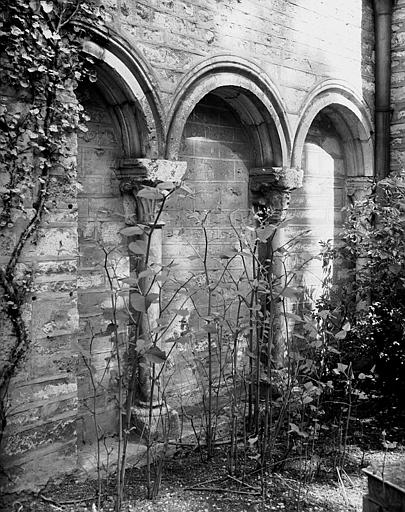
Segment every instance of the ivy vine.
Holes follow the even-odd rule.
[[[30,334],[24,317],[28,295],[32,287],[32,272],[27,261],[23,261],[27,243],[33,239],[49,206],[49,197],[53,171],[62,172],[69,181],[75,177],[75,162],[71,155],[71,147],[77,130],[86,131],[87,116],[75,93],[79,83],[85,79],[96,80],[91,68],[91,60],[81,52],[85,31],[75,22],[91,19],[92,23],[100,21],[94,6],[81,0],[0,0],[0,245],[1,249],[0,276],[1,313],[7,318],[12,335],[5,348],[6,356],[0,371],[0,443],[3,436],[7,421],[7,398],[11,379],[23,361],[30,345]]]

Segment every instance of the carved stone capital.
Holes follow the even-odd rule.
[[[276,223],[285,219],[288,209],[291,191],[302,186],[303,171],[299,169],[275,167],[269,168],[255,168],[250,171],[250,192],[252,205],[259,211],[261,216],[271,223]]]
[[[361,176],[355,177],[348,177],[346,180],[346,193],[351,203],[355,203],[356,201],[360,201],[364,199],[371,194],[373,185],[373,181],[371,177]]]
[[[271,167],[267,168],[254,168],[250,170],[250,184],[251,190],[256,190],[270,187],[290,191],[294,189],[302,187],[303,175],[303,171],[297,168],[275,167]]]
[[[160,183],[168,181],[176,184],[180,183],[185,173],[187,167],[187,163],[182,161],[173,161],[157,159],[135,158],[128,158],[120,161],[119,171],[120,185],[120,189],[122,193],[126,224],[133,225],[139,223],[154,224],[162,198],[158,193],[154,194],[152,189],[151,193],[141,197],[137,194],[141,188],[148,187],[152,188]]]

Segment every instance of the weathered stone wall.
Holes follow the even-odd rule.
[[[41,225],[34,237],[29,239],[21,255],[17,269],[17,275],[26,272],[33,278],[24,313],[30,341],[27,353],[10,384],[7,405],[7,425],[2,445],[1,463],[10,477],[6,484],[12,483],[16,488],[34,486],[59,472],[74,469],[76,462],[77,378],[77,352],[76,348],[78,328],[77,291],[77,194],[75,165],[77,153],[76,136],[69,141],[69,155],[60,168],[53,170],[49,197]],[[14,226],[2,230],[0,243],[1,265],[7,264],[12,250],[28,220],[21,212],[15,212]],[[11,327],[2,305],[0,330],[2,347],[3,364],[15,343]],[[12,98],[4,96],[0,99],[5,103],[13,102],[18,112],[19,104]],[[26,190],[26,209],[31,207],[32,195]]]
[[[243,63],[245,69],[221,98],[210,96],[197,105],[191,104],[189,117],[183,133],[174,134],[182,143],[180,152],[170,151],[170,157],[187,160],[189,167],[188,181],[197,194],[194,200],[172,200],[165,214],[164,262],[174,258],[188,267],[191,241],[201,248],[198,230],[188,221],[185,210],[213,210],[210,232],[217,252],[231,240],[227,215],[232,209],[249,209],[248,192],[249,166],[301,165],[301,161],[291,162],[296,132],[305,109],[310,109],[323,87],[339,89],[343,98],[355,98],[367,117],[372,118],[374,84],[373,67],[373,18],[370,0],[326,0],[319,2],[304,0],[145,0],[103,0],[111,40],[117,40],[141,62],[152,90],[146,90],[137,108],[141,110],[151,97],[159,99],[158,109],[161,120],[159,158],[167,158],[169,140],[165,139],[170,124],[179,106],[176,102],[196,72],[202,73],[203,62],[208,70],[217,62]],[[122,203],[115,174],[119,159],[125,157],[150,157],[151,147],[134,144],[138,148],[131,154],[124,154],[123,139],[128,135],[112,113],[129,112],[132,105],[118,89],[119,65],[114,71],[97,61],[101,71],[99,89],[108,88],[108,106],[95,87],[89,89],[87,105],[92,118],[88,132],[79,140],[79,199],[77,203],[75,174],[70,182],[62,175],[55,174],[54,189],[50,199],[50,212],[44,220],[38,239],[31,243],[23,260],[34,266],[35,286],[30,304],[32,351],[14,380],[10,400],[11,408],[4,461],[22,464],[26,472],[16,484],[28,485],[74,466],[75,448],[94,438],[90,407],[109,413],[98,420],[106,434],[114,430],[116,401],[110,392],[93,392],[89,371],[82,356],[90,351],[91,372],[96,378],[105,379],[106,388],[111,388],[109,358],[111,351],[111,338],[102,334],[106,322],[102,315],[110,297],[103,267],[103,248],[122,243],[118,231],[123,226]],[[401,0],[397,3],[395,18],[393,102],[396,102],[393,127],[394,142],[393,161],[401,164],[402,131],[402,56],[401,35],[405,2]],[[279,161],[271,161],[276,148],[266,151],[264,102],[273,103],[262,84],[268,84],[278,101],[271,114],[274,125],[268,130],[275,132],[283,126],[285,141]],[[294,212],[299,218],[297,225],[307,225],[315,214],[302,204],[307,200],[303,194],[297,196]],[[129,275],[129,264],[125,253],[117,252],[119,275]],[[256,92],[262,102],[253,117],[249,117],[250,99]],[[263,147],[247,135],[249,123],[262,135]],[[243,96],[243,86],[255,74],[256,91]],[[208,94],[218,86],[214,77],[203,95]],[[304,187],[311,188],[317,177],[309,175]],[[182,382],[177,373],[172,387],[177,390]],[[128,81],[136,96],[139,84]],[[76,155],[76,145],[72,142],[72,160]],[[221,85],[226,85],[227,74],[223,73]],[[240,105],[238,112],[226,102]],[[269,156],[260,158],[261,150]],[[219,63],[215,72],[222,71]]]
[[[78,200],[79,215],[78,219],[79,249],[78,284],[78,308],[80,320],[80,344],[78,382],[79,416],[77,425],[79,445],[94,442],[97,437],[102,438],[117,430],[117,404],[113,392],[116,386],[112,383],[116,362],[112,356],[113,344],[110,335],[105,334],[105,327],[111,320],[103,316],[103,310],[111,308],[111,296],[114,291],[111,287],[107,275],[107,270],[115,283],[118,276],[129,276],[128,256],[119,251],[123,241],[119,232],[125,225],[123,221],[123,209],[118,180],[116,175],[122,148],[121,136],[108,108],[95,86],[84,92],[83,102],[91,119],[88,125],[88,131],[80,136],[78,143],[78,178],[80,185]],[[97,435],[95,431],[95,421],[98,427]]]
[[[302,0],[246,0],[238,1],[196,0],[190,1],[154,0],[139,2],[110,0],[104,3],[111,27],[123,36],[153,69],[157,79],[164,106],[169,110],[173,94],[185,73],[190,72],[197,63],[214,56],[223,54],[236,55],[258,64],[279,89],[293,123],[309,90],[327,78],[343,80],[363,94],[371,109],[373,104],[373,22],[371,2],[346,0],[339,1],[327,0],[321,3]]]
[[[405,164],[405,73],[405,1],[399,0],[395,4],[393,14],[392,54],[391,102],[392,111],[391,128],[391,171],[403,171]]]

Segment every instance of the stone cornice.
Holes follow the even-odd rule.
[[[303,175],[303,171],[297,168],[277,167],[269,167],[267,168],[254,168],[250,170],[250,184],[251,190],[256,190],[262,188],[276,188],[280,190],[290,191],[302,187]]]
[[[187,163],[183,161],[175,161],[159,159],[135,158],[127,158],[120,161],[119,169],[120,177],[123,178],[132,178],[135,180],[151,182],[161,182],[170,181],[177,184],[181,181],[186,171]]]

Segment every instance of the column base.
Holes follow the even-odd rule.
[[[150,415],[149,407],[142,405],[131,406],[131,429],[144,440],[150,437],[152,440],[162,442],[169,439],[177,439],[180,435],[180,424],[178,412],[166,404],[162,404],[153,406]]]

